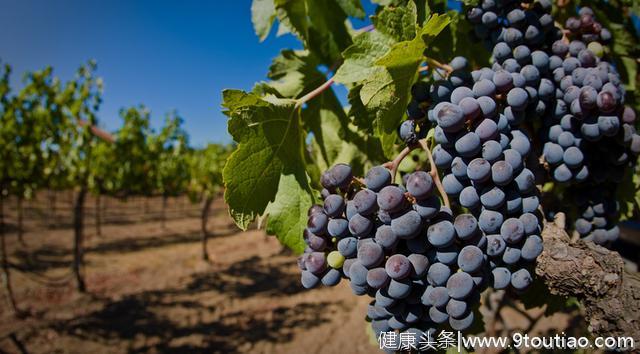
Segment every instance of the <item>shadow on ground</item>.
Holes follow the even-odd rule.
[[[117,240],[101,242],[94,246],[85,248],[85,254],[90,253],[97,253],[101,254],[131,252],[139,252],[147,249],[167,247],[179,244],[201,242],[201,235],[198,231],[194,233],[176,233],[143,238],[129,237]],[[15,250],[13,254],[14,261],[12,263],[12,267],[24,272],[34,272],[41,273],[50,270],[60,268],[70,268],[72,261],[72,253],[70,247],[47,245],[48,246],[32,249],[27,246],[23,248]],[[236,234],[239,231],[233,226],[223,226],[209,231],[209,240],[219,237],[224,237]]]
[[[342,302],[299,303],[289,306],[265,307],[249,308],[241,311],[225,312],[226,303],[218,302],[236,298],[264,298],[266,304],[270,297],[295,294],[302,291],[297,274],[291,273],[292,263],[290,258],[274,256],[269,263],[258,257],[252,257],[234,264],[220,271],[197,273],[187,278],[184,286],[169,289],[146,291],[126,296],[120,299],[96,299],[103,304],[99,310],[69,320],[50,323],[48,328],[63,336],[69,336],[86,341],[101,342],[107,344],[113,342],[128,342],[128,353],[160,352],[165,353],[229,353],[249,350],[251,343],[262,342],[281,343],[290,342],[295,333],[305,333],[299,329],[312,328],[330,321],[334,312],[344,310],[345,306]],[[218,300],[217,294],[224,294],[224,300]]]

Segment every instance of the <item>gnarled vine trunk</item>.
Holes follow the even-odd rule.
[[[202,256],[205,261],[209,261],[209,257],[207,249],[208,233],[207,226],[210,208],[213,201],[213,196],[205,196],[202,207],[201,216],[202,248]]]
[[[543,233],[544,251],[538,259],[536,274],[543,279],[551,293],[566,296],[576,296],[582,303],[590,332],[597,336],[633,337],[636,344],[640,342],[640,274],[627,271],[619,254],[592,243],[580,240],[572,241],[561,225],[546,223]]]
[[[78,291],[85,292],[86,288],[84,276],[84,262],[83,239],[84,204],[87,191],[86,187],[82,187],[77,193],[74,204],[74,250],[73,269],[76,281]]]

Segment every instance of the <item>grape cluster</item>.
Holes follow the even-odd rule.
[[[447,194],[456,197],[457,205],[468,210],[468,214],[460,214],[455,220],[463,217],[480,238],[475,246],[486,260],[473,276],[479,282],[485,281],[496,290],[510,287],[519,291],[526,290],[531,281],[530,267],[543,249],[540,231],[539,201],[533,172],[526,167],[526,159],[531,151],[531,143],[527,132],[518,128],[523,120],[514,118],[527,114],[530,105],[535,105],[524,88],[513,85],[514,74],[502,69],[496,70],[485,68],[464,74],[467,65],[459,65],[448,80],[436,82],[432,88],[432,106],[426,114],[435,125],[433,158],[438,168],[443,171],[443,185]],[[460,63],[463,58],[455,58]]]
[[[581,237],[601,245],[607,244],[617,239],[621,233],[615,222],[618,216],[618,208],[613,189],[605,185],[598,185],[593,188],[580,188],[575,190],[576,195],[574,199],[577,201],[579,210],[578,217],[575,222],[575,228]]]
[[[574,229],[582,236],[602,244],[615,240],[620,233],[615,223],[619,209],[614,199],[615,185],[640,151],[640,138],[634,129],[635,113],[624,105],[624,91],[614,67],[602,59],[611,34],[598,23],[588,8],[580,9],[580,17],[567,20],[568,37],[555,25],[549,0],[519,2],[508,0],[483,0],[466,13],[476,34],[492,53],[493,66],[471,71],[465,57],[456,57],[448,65],[448,73],[432,68],[431,76],[413,85],[406,119],[398,128],[400,139],[412,148],[433,129],[433,162],[442,175],[442,190],[454,200],[449,208],[435,192],[437,182],[429,172],[417,171],[404,175],[401,183],[394,183],[394,176],[386,165],[372,167],[362,180],[354,177],[350,165],[338,164],[323,173],[321,179],[323,204],[310,207],[304,238],[307,246],[299,261],[303,287],[332,286],[347,278],[354,294],[373,297],[367,315],[376,334],[391,330],[408,331],[420,336],[446,326],[463,332],[472,325],[481,292],[488,287],[520,293],[532,284],[532,267],[542,251],[540,199],[532,167],[540,162],[535,155],[542,155],[551,177],[558,182],[572,182],[566,191],[579,210]],[[531,134],[543,137],[544,147],[532,147]]]
[[[545,160],[551,167],[554,180],[561,182],[577,181],[582,182],[593,180],[600,183],[602,178],[610,178],[615,182],[620,182],[625,167],[632,160],[630,156],[637,155],[640,151],[640,137],[636,134],[634,126],[635,114],[631,108],[624,106],[624,89],[621,85],[620,78],[614,67],[599,57],[581,41],[574,40],[567,44],[563,39],[555,42],[552,49],[554,54],[563,59],[562,65],[556,67],[552,66],[554,80],[558,88],[555,114],[545,121],[546,142],[544,146],[543,155]],[[597,42],[590,42],[589,47]]]
[[[595,15],[592,9],[588,7],[581,7],[578,13],[579,17],[569,17],[565,23],[565,29],[568,30],[575,39],[591,45],[589,48],[598,56],[601,58],[604,50],[601,44],[609,44],[612,38],[611,32],[607,29],[603,27],[601,23],[596,20]]]
[[[542,48],[549,44],[550,40],[562,38],[562,30],[554,25],[554,20],[551,14],[552,2],[548,0],[539,0],[534,3],[523,6],[523,2],[512,0],[482,0],[478,6],[472,8],[467,11],[467,18],[474,26],[475,35],[484,42],[486,48],[491,51],[495,60],[500,63],[509,59],[508,66],[515,66],[517,61],[530,56],[534,50]],[[511,49],[518,48],[514,56],[510,57]]]
[[[444,206],[434,191],[434,181],[428,172],[418,171],[405,175],[402,184],[393,184],[390,170],[378,165],[367,172],[363,184],[351,176],[351,169],[346,165],[338,164],[323,174],[322,180],[324,205],[311,206],[305,237],[307,248],[299,260],[303,285],[309,289],[319,284],[334,285],[342,278],[348,278],[355,295],[368,295],[375,298],[369,308],[368,315],[376,332],[393,330],[432,331],[445,324],[456,330],[466,330],[474,321],[474,307],[478,305],[480,292],[489,285],[499,289],[512,288],[517,291],[527,289],[532,279],[528,270],[522,269],[511,273],[510,266],[501,259],[503,253],[510,253],[512,264],[522,258],[532,260],[541,252],[541,238],[528,236],[539,232],[538,219],[531,214],[509,221],[493,235],[487,235],[472,214],[453,215],[452,210]]]
[[[615,67],[606,60],[605,49],[611,38],[610,32],[595,20],[594,12],[586,6],[579,10],[579,17],[571,17],[566,21],[567,37],[555,42],[552,47],[553,54],[563,59],[562,65],[551,68],[558,90],[558,105],[563,106],[566,114],[555,117],[556,121],[547,122],[545,132],[549,141],[545,145],[543,155],[553,170],[554,181],[563,182],[579,182],[570,187],[568,192],[573,194],[580,209],[574,224],[576,232],[582,236],[599,244],[606,245],[618,238],[619,230],[616,224],[618,216],[618,205],[615,200],[615,188],[622,180],[627,168],[634,165],[640,152],[640,138],[635,129],[635,112],[624,104],[625,91]],[[566,148],[571,139],[573,146]],[[557,156],[562,149],[563,157]],[[584,195],[591,196],[585,200]]]
[[[596,21],[593,11],[587,7],[581,8],[577,17],[570,17],[565,24],[568,34],[554,26],[549,11],[552,5],[547,1],[538,1],[526,7],[516,2],[495,2],[487,0],[467,12],[469,20],[475,24],[475,32],[492,51],[494,62],[492,70],[504,69],[512,73],[514,81],[525,82],[523,87],[528,95],[529,105],[525,114],[517,115],[504,111],[509,120],[529,122],[531,127],[542,125],[538,132],[544,143],[541,154],[552,179],[561,183],[571,183],[581,190],[588,186],[593,189],[612,188],[604,183],[620,183],[628,166],[634,164],[640,151],[640,138],[634,129],[635,113],[631,108],[624,106],[624,89],[619,76],[614,67],[605,60],[606,45],[611,39],[611,33]],[[607,241],[613,240],[618,231],[614,228],[617,212],[608,212],[606,226],[593,226],[592,230],[606,227],[610,232]],[[581,218],[575,222],[575,230],[598,243],[605,239],[590,232],[585,233],[587,223]],[[612,195],[609,205],[615,205]],[[596,218],[598,225],[603,223]]]

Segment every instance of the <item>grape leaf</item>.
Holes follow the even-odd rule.
[[[377,70],[364,81],[360,94],[362,102],[368,111],[374,112],[375,116],[373,126],[375,134],[380,137],[383,150],[388,157],[394,154],[393,147],[396,140],[396,134],[395,130],[402,117],[404,109],[402,106],[402,94],[396,90],[398,84],[387,70],[382,67],[375,67]]]
[[[334,79],[338,82],[345,84],[358,82],[373,74],[377,69],[373,67],[376,61],[387,53],[396,42],[400,41],[413,39],[416,34],[416,8],[414,4],[410,2],[410,5],[401,7],[389,7],[385,8],[372,18],[376,30],[371,32],[364,32],[357,35],[353,40],[353,44],[343,51],[342,55],[344,62],[337,71]]]
[[[263,213],[268,203],[275,198],[280,177],[285,167],[297,166],[297,174],[304,174],[302,148],[303,144],[299,113],[294,100],[278,98],[272,95],[261,97],[255,94],[236,90],[224,90],[223,95],[223,105],[226,109],[225,114],[229,117],[228,129],[233,138],[238,144],[237,148],[228,159],[223,171],[223,177],[225,184],[225,200],[229,206],[230,214],[239,227],[244,231],[255,218]]]
[[[456,56],[463,56],[469,60],[471,67],[480,67],[489,65],[490,52],[485,49],[481,41],[468,41],[469,32],[473,30],[472,25],[466,20],[465,15],[454,10],[451,10],[446,13],[451,19],[450,23],[434,41],[429,51],[428,56],[443,61],[447,61]]]
[[[271,29],[273,23],[275,19],[275,6],[273,0],[253,0],[251,7],[252,21],[256,35],[258,35],[260,41],[264,41],[268,35]]]
[[[410,98],[410,90],[418,75],[419,66],[423,59],[423,53],[427,46],[449,23],[448,15],[433,15],[413,40],[395,43],[385,55],[377,60],[375,70],[369,77],[365,78],[360,94],[362,102],[369,111],[375,112],[376,116],[373,124],[374,130],[381,139],[383,150],[388,157],[392,156],[394,152],[394,144],[397,136],[396,129],[400,122]]]
[[[341,51],[347,48],[351,43],[351,39],[345,23],[347,16],[334,0],[275,0],[276,15],[280,23],[302,40],[305,48],[316,54],[323,63],[331,65],[339,59]]]
[[[275,1],[276,15],[280,23],[286,27],[288,31],[294,34],[304,42],[307,40],[309,24],[306,20],[306,1],[273,0]]]
[[[360,1],[361,0],[335,0],[338,4],[347,15],[355,18],[362,19],[365,17],[365,12]]]
[[[398,42],[412,40],[416,34],[417,10],[416,5],[410,1],[406,6],[398,7],[391,7],[387,8],[376,15],[371,17],[372,22],[377,31],[393,39]]]
[[[356,85],[349,90],[348,95],[348,101],[350,105],[348,114],[351,118],[354,124],[361,130],[368,134],[373,134],[373,130],[372,123],[376,115],[368,111],[367,111],[360,97],[360,92],[363,85]]]
[[[354,38],[354,43],[343,52],[344,61],[337,71],[334,77],[335,82],[346,84],[354,83],[362,80],[370,75],[376,70],[373,66],[376,60],[388,52],[394,42],[392,39],[375,30],[374,32],[363,32]]]
[[[633,57],[623,56],[619,58],[622,63],[625,70],[624,69],[623,76],[623,80],[626,82],[625,89],[629,91],[635,91],[636,87],[636,79],[638,71],[637,68],[637,59]]]
[[[303,110],[302,115],[305,126],[309,128],[318,144],[322,159],[319,163],[324,170],[339,162],[350,163],[356,149],[354,145],[346,139],[345,131],[348,119],[333,91],[325,91],[320,95],[307,103],[307,107]]]
[[[637,167],[628,168],[621,182],[618,186],[616,193],[620,208],[620,220],[622,221],[627,220],[632,218],[636,211],[640,209],[640,175],[637,171]],[[640,162],[639,158],[638,162]]]
[[[381,6],[390,6],[392,5],[396,6],[400,5],[405,1],[403,0],[372,0],[372,2],[377,4]]]
[[[311,132],[318,143],[317,148],[320,154],[314,158],[323,170],[339,162],[350,163],[356,154],[357,148],[352,141],[358,137],[347,133],[349,120],[334,91],[330,89],[323,92],[307,103],[301,114],[305,130]],[[296,97],[308,93],[326,80],[325,75],[318,70],[318,60],[306,51],[298,51],[284,50],[273,62],[268,75],[272,80],[271,85],[286,97]]]
[[[431,43],[441,32],[450,22],[449,16],[444,14],[433,14],[429,19],[425,25],[420,32],[420,36],[424,42],[425,47]]]
[[[310,194],[306,175],[298,173],[298,177],[296,174],[281,174],[277,188],[277,193],[273,202],[270,202],[266,208],[265,213],[267,220],[266,232],[277,237],[281,244],[285,245],[298,254],[304,252],[305,244],[302,235],[307,222],[307,210],[312,205],[314,200],[312,195]]]
[[[317,70],[319,63],[317,59],[311,55],[305,50],[293,51],[295,50],[283,50],[272,62],[267,76],[271,79],[270,85],[285,97],[295,98],[313,89],[324,82],[327,77]]]
[[[386,8],[375,17],[376,31],[363,33],[354,38],[354,43],[343,52],[344,62],[338,70],[334,78],[339,83],[352,84],[348,99],[352,105],[350,113],[359,128],[369,132],[373,131],[380,139],[384,153],[388,156],[392,156],[396,137],[395,130],[403,116],[409,98],[410,88],[417,78],[419,66],[423,59],[423,53],[427,45],[449,24],[449,17],[445,15],[433,15],[422,29],[415,26],[416,16],[416,7],[412,3],[405,8]],[[363,106],[368,113],[363,115]],[[411,40],[397,40],[411,38]]]

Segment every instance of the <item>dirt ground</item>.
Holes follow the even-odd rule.
[[[31,315],[16,320],[3,300],[0,305],[0,353],[226,353],[241,352],[264,353],[370,353],[379,351],[371,344],[364,320],[368,298],[353,296],[346,281],[333,288],[323,288],[307,291],[301,287],[294,255],[281,247],[275,238],[266,236],[261,230],[238,232],[219,199],[214,205],[208,228],[213,236],[209,243],[210,263],[201,259],[198,207],[183,200],[170,200],[165,229],[158,220],[160,200],[145,201],[135,200],[125,204],[113,200],[103,201],[106,206],[101,236],[96,235],[91,201],[87,204],[86,277],[88,293],[84,295],[78,293],[70,276],[72,237],[69,208],[63,197],[58,200],[59,206],[53,211],[46,201],[28,203],[25,218],[25,246],[17,241],[15,207],[8,205],[8,222],[11,233],[7,236],[11,263],[21,271],[14,269],[12,281],[20,308]],[[538,320],[539,331],[548,331],[550,322],[559,327],[568,326],[568,317]],[[508,329],[527,328],[528,322],[508,313],[502,316],[509,319]],[[539,316],[541,310],[534,310],[529,316]]]
[[[257,230],[237,232],[223,205],[219,202],[214,205],[209,227],[212,237],[209,243],[210,263],[201,260],[200,225],[196,206],[169,206],[173,211],[163,230],[159,219],[132,221],[136,208],[113,213],[129,215],[102,226],[102,236],[96,236],[90,210],[87,215],[86,270],[88,295],[77,294],[72,279],[61,286],[44,286],[35,275],[13,271],[13,282],[19,306],[33,314],[23,320],[14,320],[4,300],[0,306],[0,347],[3,353],[20,353],[21,347],[29,353],[216,353],[247,352],[272,353],[339,353],[343,347],[354,353],[372,352],[363,320],[367,299],[353,296],[346,282],[337,287],[306,291],[300,286],[295,256],[283,249],[276,240]],[[68,278],[71,261],[72,232],[68,224],[68,206],[57,210],[60,227],[52,230],[33,221],[29,214],[38,215],[38,210],[30,209],[25,216],[25,247],[18,244],[15,231],[8,236],[12,262],[44,276]],[[15,230],[15,208],[10,207],[8,221]],[[149,207],[154,211],[159,208],[157,200]],[[138,210],[145,206],[138,202]]]

